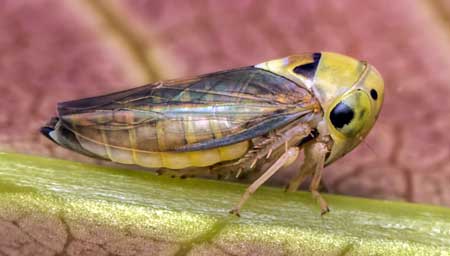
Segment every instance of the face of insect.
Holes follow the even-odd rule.
[[[384,99],[384,82],[380,75],[374,67],[368,64],[349,57],[334,53],[323,52],[319,53],[291,56],[286,58],[260,64],[256,66],[284,76],[306,87],[319,100],[324,114],[323,119],[318,128],[320,134],[329,134],[334,142],[330,153],[326,160],[327,165],[353,149],[363,140],[373,126],[379,114]]]

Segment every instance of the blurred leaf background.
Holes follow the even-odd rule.
[[[360,1],[356,0],[278,1],[174,1],[113,0],[109,1],[1,0],[0,5],[0,141],[0,150],[42,155],[88,162],[92,160],[55,146],[38,133],[38,129],[54,113],[56,102],[129,88],[159,80],[199,74],[253,64],[291,54],[318,51],[335,51],[366,60],[375,65],[385,78],[386,88],[385,105],[378,123],[364,144],[356,150],[327,169],[324,178],[332,193],[378,198],[394,199],[450,206],[450,93],[450,0],[421,1],[395,0]],[[284,184],[296,166],[279,174],[272,182],[276,185]]]
[[[331,204],[332,212],[320,218],[318,205],[308,192],[283,193],[281,189],[262,187],[245,206],[240,218],[228,214],[227,210],[241,195],[247,185],[212,180],[190,179],[184,180],[140,172],[126,172],[121,168],[113,168],[19,154],[0,153],[0,255],[68,255],[72,256],[123,255],[188,255],[192,256],[289,255],[347,255],[447,255],[450,250],[450,208],[331,195],[324,195]]]

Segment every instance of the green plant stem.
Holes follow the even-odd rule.
[[[56,242],[46,245],[46,236],[34,236],[38,246],[60,253],[78,249],[77,244],[87,243],[92,247],[118,254],[123,250],[117,244],[117,236],[126,248],[133,244],[136,253],[152,252],[161,255],[208,255],[208,253],[228,255],[265,254],[296,255],[415,255],[444,254],[450,252],[450,209],[441,207],[388,201],[381,201],[331,195],[324,196],[331,206],[331,212],[321,218],[317,205],[306,192],[285,193],[280,189],[264,187],[257,191],[243,208],[241,217],[229,216],[228,211],[245,190],[246,185],[211,180],[193,179],[180,180],[141,171],[134,171],[18,154],[0,153],[0,224],[0,231],[5,229],[5,223],[15,223],[19,230],[29,227],[22,222],[44,224],[48,233],[61,238],[61,246]],[[0,242],[0,252],[4,249],[4,242]],[[143,242],[149,246],[144,249],[140,247]],[[129,242],[137,239],[142,242]]]

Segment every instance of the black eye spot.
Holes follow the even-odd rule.
[[[342,102],[339,102],[334,108],[331,112],[330,115],[330,119],[335,128],[342,128],[343,126],[348,124],[353,120],[354,116],[354,112],[349,106]]]
[[[370,92],[370,94],[373,100],[377,100],[378,96],[378,94],[376,90],[375,89],[371,89]]]

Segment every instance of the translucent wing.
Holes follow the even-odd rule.
[[[309,92],[299,85],[281,76],[253,67],[214,73],[190,79],[160,82],[133,89],[102,96],[61,103],[58,106],[58,113],[61,125],[75,134],[78,141],[107,145],[118,148],[155,152],[199,150],[227,145],[250,139],[265,134],[294,120],[312,113],[314,107]]]

